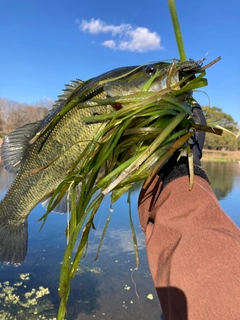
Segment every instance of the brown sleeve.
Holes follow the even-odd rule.
[[[202,177],[195,176],[193,190],[188,191],[189,182],[187,175],[170,183],[160,192],[161,183],[157,176],[149,188],[141,191],[139,199],[139,216],[142,228],[146,235],[146,247],[150,269],[155,287],[157,291],[164,315],[166,320],[219,320],[223,319],[234,320],[240,319],[240,232],[236,225],[230,220],[222,210],[209,184]]]

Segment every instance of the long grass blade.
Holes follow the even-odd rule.
[[[128,191],[128,196],[127,201],[129,208],[129,219],[132,235],[133,242],[134,246],[135,257],[136,261],[136,269],[138,268],[139,264],[139,256],[137,240],[136,234],[132,219],[131,202],[131,191]]]
[[[105,99],[98,99],[82,102],[77,98],[70,97],[66,104],[56,116],[42,127],[31,142],[36,141],[38,137],[49,132],[71,108],[85,109],[100,106],[121,104],[123,108],[115,112],[81,118],[88,126],[95,122],[102,122],[101,127],[93,138],[89,142],[83,152],[77,155],[77,159],[68,172],[67,176],[52,194],[46,213],[42,218],[43,224],[51,212],[67,193],[71,199],[71,213],[70,220],[66,229],[66,234],[68,239],[61,269],[59,284],[59,293],[61,300],[57,319],[64,319],[67,308],[67,303],[70,291],[70,281],[75,275],[81,260],[87,252],[89,235],[94,226],[95,217],[105,195],[111,192],[111,204],[115,203],[124,193],[128,191],[129,216],[137,267],[139,262],[138,256],[137,241],[132,219],[130,196],[131,187],[137,183],[145,181],[144,186],[149,183],[157,172],[175,151],[186,147],[189,137],[197,130],[207,131],[219,134],[221,130],[195,124],[192,118],[192,111],[191,107],[192,99],[189,91],[207,84],[205,77],[206,72],[203,68],[193,80],[192,74],[181,80],[177,84],[172,84],[172,78],[182,64],[178,61],[174,61],[167,72],[167,88],[157,92],[148,92],[154,77],[145,84],[143,90],[127,96],[109,97]],[[96,255],[97,260],[109,224],[111,213],[110,211],[102,233]],[[104,85],[114,79],[107,79],[97,85]]]
[[[122,172],[116,180],[112,182],[110,186],[101,192],[105,195],[108,193],[118,184],[127,176],[133,171],[135,170],[154,152],[158,145],[162,144],[161,143],[186,116],[186,114],[182,112],[175,116],[174,118],[170,124],[165,128],[161,134],[143,153],[139,156],[137,160],[132,163],[129,167]]]

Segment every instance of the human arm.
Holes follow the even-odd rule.
[[[238,319],[240,312],[239,294],[240,286],[240,231],[222,210],[210,185],[205,172],[200,166],[201,148],[198,154],[199,163],[195,161],[195,170],[200,171],[195,175],[193,189],[188,191],[189,181],[185,159],[180,163],[169,163],[165,168],[165,172],[160,172],[160,176],[156,176],[147,189],[142,189],[139,198],[139,216],[142,228],[146,235],[146,247],[151,274],[166,320],[173,320]],[[173,175],[172,168],[176,171]]]

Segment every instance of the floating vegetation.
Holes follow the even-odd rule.
[[[130,290],[131,288],[131,287],[125,284],[124,289],[126,290]]]
[[[153,295],[152,294],[148,294],[147,297],[147,299],[152,300],[153,300]]]
[[[95,274],[102,274],[103,272],[103,270],[101,268],[97,267],[90,268],[90,267],[85,266],[81,264],[78,265],[80,266],[78,266],[76,274],[82,274],[86,272],[89,272]]]
[[[1,283],[0,284],[0,303],[1,307],[0,314],[0,320],[9,320],[11,319],[16,320],[22,319],[37,320],[43,319],[52,320],[56,320],[53,303],[45,296],[50,293],[49,289],[42,286],[28,290],[24,282],[30,280],[29,273],[24,274],[20,274],[19,277],[23,281],[17,282],[11,285],[9,280]]]
[[[27,274],[20,274],[20,279],[25,280],[30,280],[29,273],[25,273]]]

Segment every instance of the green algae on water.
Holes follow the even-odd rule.
[[[1,307],[0,314],[0,319],[5,320],[9,320],[11,319],[16,320],[20,319],[39,320],[47,319],[48,320],[56,320],[54,309],[53,305],[49,298],[46,297],[50,292],[48,288],[44,288],[42,285],[36,288],[27,289],[26,281],[30,280],[29,273],[19,275],[20,281],[11,284],[10,281],[7,281],[0,283],[0,303]]]

